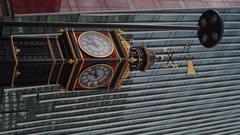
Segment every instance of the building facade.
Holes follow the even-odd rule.
[[[180,67],[176,68],[169,68],[166,61],[158,62],[146,72],[135,71],[131,75],[124,83],[123,87],[120,91],[108,90],[91,90],[75,91],[66,93],[59,90],[59,85],[26,87],[10,89],[1,89],[0,128],[0,134],[235,134],[240,132],[239,123],[240,107],[239,103],[240,95],[239,89],[240,83],[240,58],[240,38],[240,26],[239,22],[240,18],[240,8],[231,6],[237,6],[238,1],[223,0],[211,1],[204,0],[196,2],[188,0],[178,0],[174,1],[154,0],[148,1],[144,6],[133,0],[118,1],[112,5],[110,1],[102,0],[92,2],[100,4],[93,5],[89,2],[74,0],[53,0],[50,2],[60,2],[60,8],[47,9],[52,13],[39,13],[43,10],[33,11],[34,8],[25,11],[17,9],[19,5],[25,6],[24,3],[13,5],[14,17],[10,18],[19,21],[74,22],[90,22],[139,23],[149,23],[179,25],[196,25],[201,13],[205,11],[210,7],[217,6],[225,8],[215,8],[223,16],[225,29],[222,41],[215,47],[210,49],[204,48],[199,44],[196,31],[192,30],[162,31],[158,30],[146,31],[138,31],[123,29],[122,36],[129,40],[133,46],[145,46],[154,51],[156,55],[162,55],[168,57],[164,50],[168,48],[174,48],[173,60]],[[41,34],[54,33],[57,29],[49,28],[34,28],[36,27],[24,28],[19,27],[17,28],[3,28],[3,35]],[[188,54],[192,56],[196,72],[195,76],[187,75],[187,62]],[[83,13],[78,11],[95,10],[125,10],[113,13],[105,12],[98,13],[94,12]],[[124,11],[128,9],[143,9],[136,6],[152,9],[143,11]],[[155,9],[164,7],[173,9]],[[191,46],[187,52],[187,45]],[[188,8],[196,6],[201,8]],[[34,14],[26,14],[30,12],[34,12]],[[129,5],[124,7],[120,5]]]

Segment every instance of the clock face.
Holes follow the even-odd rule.
[[[79,80],[80,85],[85,88],[91,89],[104,86],[104,85],[110,81],[113,71],[112,67],[108,66],[110,65],[102,64],[98,64],[89,67],[83,71],[80,75]]]
[[[112,54],[114,47],[113,48],[113,43],[110,39],[110,38],[99,32],[91,31],[89,31],[84,33],[79,37],[78,41],[80,46],[80,47],[83,51],[89,55],[94,57],[98,57],[101,58],[106,57]]]

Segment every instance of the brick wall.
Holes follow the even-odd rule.
[[[14,13],[19,14],[33,13],[60,12],[70,12],[87,11],[91,11],[114,10],[129,10],[150,9],[174,8],[185,8],[208,7],[221,7],[240,6],[240,1],[238,0],[11,0]]]
[[[107,10],[128,10],[149,9],[170,8],[184,8],[205,7],[223,7],[236,6],[240,6],[240,1],[238,0],[62,0],[60,11],[63,12],[86,11]]]

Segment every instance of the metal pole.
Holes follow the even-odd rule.
[[[138,29],[159,30],[197,30],[200,28],[197,26],[185,26],[167,25],[162,25],[144,24],[138,24],[120,23],[122,24],[116,23],[88,23],[70,22],[42,22],[24,21],[19,22],[15,21],[2,21],[1,23],[0,21],[0,26],[20,27],[59,27],[84,28],[118,28],[125,29],[123,28],[134,29]]]

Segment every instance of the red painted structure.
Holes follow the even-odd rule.
[[[105,59],[112,58],[120,58],[120,57],[116,48],[115,47],[111,55],[105,58]],[[106,64],[112,68],[115,73],[117,69],[118,62],[110,62],[112,63],[108,63]],[[94,57],[90,56],[83,51],[81,51],[81,53],[82,59],[86,60],[87,59],[94,59]],[[87,68],[93,64],[94,63],[90,63],[86,64],[83,64],[82,68],[80,72],[84,71]],[[83,89],[85,88],[81,86],[79,82],[80,81],[77,81],[74,88],[77,89]],[[76,32],[74,33],[76,38],[77,39],[78,39],[80,35],[84,33],[85,32]],[[101,32],[105,35],[112,40],[112,36],[107,32]],[[110,87],[111,81],[102,86],[103,88],[107,88]]]

